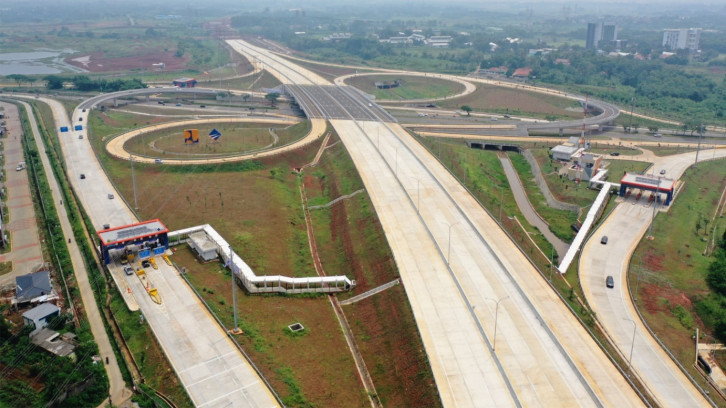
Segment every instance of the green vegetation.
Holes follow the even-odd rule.
[[[464,90],[463,85],[455,82],[433,77],[412,76],[400,75],[383,74],[379,75],[364,75],[347,78],[346,83],[375,96],[377,100],[385,101],[390,100],[423,99],[441,98],[457,94]],[[396,82],[397,86],[387,89],[380,89],[375,85],[377,82],[390,83]]]
[[[79,91],[84,92],[100,91],[101,92],[114,92],[134,89],[147,88],[139,79],[118,79],[109,81],[102,79],[92,79],[85,75],[78,75],[70,78],[66,78],[56,75],[49,75],[43,78],[46,82],[46,87],[51,90],[56,90],[68,88]]]
[[[723,237],[726,226],[723,222],[723,210],[720,199],[726,185],[726,167],[723,160],[702,163],[688,169],[681,179],[685,183],[668,212],[660,212],[654,220],[652,233],[655,240],[642,239],[631,259],[628,280],[636,304],[650,327],[689,371],[695,379],[701,377],[692,367],[693,355],[693,330],[698,327],[701,333],[712,333],[722,340],[724,335],[724,297],[722,293]],[[713,342],[708,337],[700,341]]]
[[[510,153],[509,156],[515,169],[516,170],[525,189],[528,198],[535,210],[549,225],[550,229],[554,234],[565,242],[569,242],[574,238],[575,234],[570,226],[576,223],[578,216],[577,212],[554,209],[548,205],[544,196],[535,181],[529,164],[521,154]]]
[[[80,320],[78,325],[74,325],[73,316],[62,314],[49,326],[59,332],[74,331],[80,342],[75,351],[76,358],[54,356],[31,344],[28,334],[33,329],[20,327],[11,330],[4,316],[0,318],[0,363],[8,369],[13,370],[13,376],[0,379],[0,405],[17,406],[42,406],[48,404],[60,406],[97,406],[108,394],[108,382],[103,365],[96,364],[91,357],[98,354],[98,349],[86,320]],[[32,175],[30,179],[31,187],[35,193],[34,200],[39,217],[40,231],[46,238],[49,244],[45,249],[49,254],[58,277],[67,272],[61,267],[71,265],[69,256],[47,180],[41,164],[38,149],[30,132],[27,115],[21,108],[21,120],[24,130],[23,146],[28,167]],[[61,289],[71,293],[75,304],[82,304],[76,287],[65,288],[66,278],[58,279]]]
[[[11,272],[12,270],[12,262],[8,261],[9,262],[0,262],[0,276]]]

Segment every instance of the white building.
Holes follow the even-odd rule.
[[[702,29],[700,28],[691,28],[687,29],[664,29],[662,45],[664,48],[673,50],[680,49],[687,49],[692,51],[696,51],[699,49],[700,37]]]

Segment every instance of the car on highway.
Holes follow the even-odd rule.
[[[506,114],[502,116],[505,118],[511,118],[511,116],[510,115],[506,115]]]
[[[179,107],[183,105],[181,103],[177,103],[175,106]]]
[[[85,174],[80,174],[80,179],[85,179],[86,178]]]
[[[490,120],[492,121],[496,121],[499,119],[495,117],[491,117]]]
[[[614,288],[614,281],[613,277],[609,275],[609,276],[606,277],[606,284],[607,288]]]
[[[660,172],[661,176],[662,175],[666,174],[666,170],[664,169],[663,168]]]
[[[161,105],[165,105],[165,102],[163,101],[158,101],[157,103]]]
[[[82,112],[86,112],[86,111],[85,107],[83,110],[82,108]]]
[[[606,245],[608,241],[608,237],[607,236],[603,236],[601,239],[601,244]]]
[[[108,194],[108,199],[114,199],[114,195],[112,194]]]
[[[82,134],[79,134],[78,137],[78,139],[83,139],[84,138]]]
[[[198,107],[202,108],[206,108],[206,105],[201,105]]]
[[[613,156],[618,156],[621,154],[618,152],[611,152],[610,155]]]
[[[79,122],[83,121],[83,117],[79,117]]]
[[[663,137],[662,136],[662,134],[658,133],[655,133],[653,136],[657,138]]]
[[[123,269],[124,273],[127,275],[132,275],[133,273],[133,268],[129,266],[125,266]]]
[[[151,262],[150,264],[149,260],[143,260],[142,263],[142,267],[146,268],[151,266]]]
[[[156,160],[155,158],[155,163],[158,164],[162,164],[163,162],[163,160],[158,158]]]

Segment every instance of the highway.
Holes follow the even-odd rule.
[[[627,274],[631,256],[650,224],[654,212],[644,196],[637,204],[632,197],[620,203],[609,217],[592,235],[583,248],[580,260],[581,283],[587,300],[603,326],[624,357],[629,360],[632,351],[632,366],[657,400],[660,405],[671,407],[690,407],[710,405],[646,329],[632,302],[627,285]],[[656,157],[652,168],[656,171],[666,170],[666,176],[678,179],[695,160],[695,152],[672,156]],[[700,160],[726,157],[726,149],[701,151]],[[614,276],[615,287],[611,289],[606,288],[605,281],[607,275]],[[599,242],[602,236],[610,237],[606,246]]]
[[[424,343],[442,401],[447,406],[642,406],[640,399],[571,313],[507,236],[462,186],[398,124],[380,119],[376,121],[335,119],[331,122],[351,155],[372,200],[392,250]],[[230,40],[233,48],[261,63],[283,83],[290,84],[302,76],[306,85],[328,85],[285,60],[238,40]],[[339,105],[342,110],[367,109],[354,99]],[[368,114],[376,115],[373,108]]]
[[[114,280],[126,280],[125,286],[131,287],[141,311],[195,406],[202,407],[274,407],[280,405],[271,391],[217,323],[175,269],[166,266],[165,262],[158,262],[160,270],[147,270],[162,299],[162,305],[153,304],[136,276],[126,276],[114,267],[110,268]],[[96,229],[100,230],[105,223],[115,227],[137,222],[137,218],[115,190],[96,158],[86,134],[87,112],[83,112],[84,103],[78,107],[69,120],[62,104],[44,99],[52,108],[57,127],[83,123],[84,129],[80,132],[76,131],[58,134],[71,184]],[[92,294],[91,289],[80,286],[85,296]],[[108,198],[108,193],[115,194],[113,199]],[[79,133],[84,135],[83,139],[78,138]]]

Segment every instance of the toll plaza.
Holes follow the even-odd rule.
[[[97,232],[100,242],[100,250],[105,264],[107,265],[116,259],[126,260],[128,256],[132,254],[140,260],[146,259],[157,255],[163,255],[169,247],[168,234],[169,230],[160,220],[157,219],[113,228],[105,229]]]
[[[671,202],[673,198],[676,181],[662,176],[641,174],[637,173],[626,173],[621,180],[619,194],[619,196],[624,197],[628,196],[632,193],[637,191],[638,197],[645,191],[655,192],[651,197],[657,200],[660,194],[666,194],[666,199],[663,205],[668,206]]]

